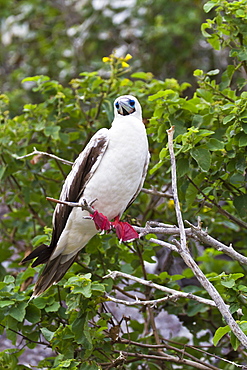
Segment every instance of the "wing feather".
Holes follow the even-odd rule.
[[[68,175],[64,183],[59,199],[64,201],[77,202],[83,193],[86,185],[91,178],[98,166],[103,156],[108,145],[109,140],[108,129],[104,128],[96,133],[91,139],[85,148],[80,154],[73,164],[71,172]],[[56,246],[62,232],[67,222],[69,216],[73,208],[62,204],[57,204],[53,216],[53,231],[50,245],[48,246],[42,245],[29,254],[27,257],[23,259],[23,263],[38,256],[37,260],[32,265],[36,266],[42,263],[46,263],[51,255]],[[38,248],[40,248],[42,253],[40,255]]]

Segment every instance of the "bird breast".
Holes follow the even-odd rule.
[[[125,119],[120,122],[113,122],[112,128],[109,131],[109,144],[105,153],[97,169],[86,187],[82,198],[84,198],[89,202],[95,199],[94,208],[101,212],[110,219],[122,214],[139,187],[142,180],[142,176],[148,153],[148,146],[145,128],[141,121],[133,118],[128,120]]]

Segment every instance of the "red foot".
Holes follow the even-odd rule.
[[[116,217],[114,221],[114,222],[111,223],[114,228],[115,226],[117,236],[120,240],[121,241],[131,241],[137,238],[139,238],[139,235],[129,223],[120,221],[119,218],[120,217]]]
[[[99,230],[110,230],[111,228],[111,224],[107,217],[100,213],[96,210],[93,214],[90,215],[94,221],[95,225],[98,231]]]
[[[98,230],[104,230],[109,231],[113,226],[116,230],[117,237],[122,241],[131,241],[137,238],[139,238],[139,235],[129,223],[120,221],[118,215],[114,220],[114,222],[110,222],[106,216],[96,210],[93,214],[90,215],[92,218],[94,222],[97,229]]]

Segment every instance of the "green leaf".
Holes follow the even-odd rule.
[[[217,5],[218,4],[214,1],[208,1],[208,2],[204,4],[203,8],[206,13],[208,13],[211,9]]]
[[[224,142],[218,140],[214,138],[210,138],[206,144],[207,149],[211,150],[212,151],[223,150],[225,146]]]
[[[178,96],[178,93],[170,89],[169,89],[162,91],[162,90],[153,95],[149,96],[148,99],[149,101],[153,101],[159,98],[167,98],[168,96],[169,95],[174,96]]]
[[[136,78],[145,80],[149,80],[152,79],[153,76],[152,73],[148,72],[147,73],[143,72],[138,72],[131,74],[131,76],[132,78]]]
[[[187,188],[185,196],[186,202],[187,207],[188,207],[193,203],[195,199],[198,194],[198,190],[197,187],[201,188],[200,187],[201,182],[203,179],[205,174],[201,173],[193,179],[193,183],[194,181],[195,185],[190,182]]]
[[[239,348],[240,343],[238,339],[234,334],[232,331],[230,334],[230,341],[232,346],[235,352],[236,350],[237,352],[238,346]]]
[[[243,195],[238,196],[234,198],[233,203],[240,216],[241,217],[245,218],[247,214],[247,194],[243,194]]]
[[[30,302],[26,309],[26,317],[25,315],[26,320],[27,320],[33,324],[38,323],[40,319],[41,315],[41,310],[33,304],[31,303]]]
[[[230,122],[237,117],[235,117],[235,114],[229,114],[231,115],[226,115],[228,116],[224,117],[223,122],[224,125]]]
[[[239,145],[240,147],[244,147],[247,146],[247,135],[243,133],[242,133],[239,139]]]
[[[194,76],[199,77],[203,76],[204,74],[203,70],[197,69],[196,69],[193,74]]]
[[[230,328],[229,325],[227,325],[223,327],[220,327],[217,329],[213,338],[213,342],[214,346],[217,346],[218,342],[221,340],[223,336],[230,332]]]
[[[11,275],[6,275],[4,279],[4,281],[6,284],[10,284],[15,282],[15,278]]]
[[[32,81],[38,82],[36,81],[43,82],[48,81],[51,79],[47,76],[43,75],[36,75],[38,76],[28,77],[23,79],[22,82],[22,83],[27,82],[34,82]]]
[[[61,302],[54,302],[53,304],[45,307],[45,311],[48,312],[57,312],[60,306],[61,306],[60,303]]]
[[[39,235],[35,236],[31,241],[31,244],[35,247],[43,243],[47,243],[49,240],[49,239],[48,235]]]
[[[211,36],[210,34],[210,38],[209,36],[207,40],[208,40],[208,41],[212,46],[215,50],[220,50],[221,46],[221,40],[219,36],[217,35],[219,34],[212,34]]]
[[[59,139],[59,135],[60,127],[58,126],[48,126],[44,129],[44,133],[47,137],[51,137],[55,140],[58,140]]]
[[[44,327],[40,329],[45,339],[50,342],[54,336],[55,334],[55,332],[51,331],[46,327]]]
[[[21,322],[23,321],[26,313],[26,308],[28,304],[27,302],[20,302],[19,304],[15,306],[10,308],[9,313],[10,317],[11,316],[18,321]]]
[[[164,160],[163,159],[168,157],[168,149],[166,148],[162,148],[162,149],[159,154],[159,155],[160,160]]]
[[[214,76],[219,74],[220,70],[218,69],[213,69],[215,70],[211,70],[207,72],[207,75],[210,76]]]
[[[235,284],[235,280],[234,279],[230,279],[225,281],[223,280],[221,281],[221,285],[222,285],[228,288],[232,288]]]
[[[209,171],[211,164],[211,156],[209,150],[205,149],[201,147],[196,147],[191,150],[191,155],[196,161],[201,170],[205,172]]]
[[[226,71],[222,73],[220,86],[221,90],[223,90],[229,86],[232,80],[233,75],[236,69],[234,65],[228,65]]]
[[[200,312],[205,312],[207,309],[204,304],[198,303],[199,302],[194,302],[190,301],[187,308],[187,313],[189,317],[190,317],[194,316]]]
[[[189,160],[186,158],[179,158],[177,162],[177,172],[179,177],[182,177],[189,172],[190,167],[189,164]]]
[[[78,316],[74,321],[71,327],[72,331],[75,335],[75,339],[77,343],[82,345],[87,349],[92,349],[92,340],[90,334],[88,322],[88,314],[83,314]]]
[[[98,291],[102,293],[106,292],[105,291],[105,287],[104,285],[99,283],[93,282],[92,285],[92,291]]]
[[[9,300],[0,300],[0,308],[5,308],[3,307],[9,306],[15,304],[15,301]]]

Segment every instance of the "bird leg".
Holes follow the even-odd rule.
[[[97,229],[98,230],[103,230],[108,231],[113,227],[115,228],[117,236],[118,237],[120,241],[131,241],[137,238],[139,238],[139,235],[129,223],[120,221],[119,216],[115,217],[114,221],[110,222],[106,216],[96,210],[95,212],[90,215],[94,222]]]
[[[107,231],[111,229],[111,223],[106,216],[101,213],[99,213],[96,209],[93,214],[90,215],[94,222],[97,230],[105,230]]]
[[[139,235],[129,223],[127,222],[120,221],[119,216],[116,216],[113,223],[112,221],[111,224],[114,228],[115,226],[117,236],[120,240],[121,241],[131,241],[137,238],[139,238]]]

